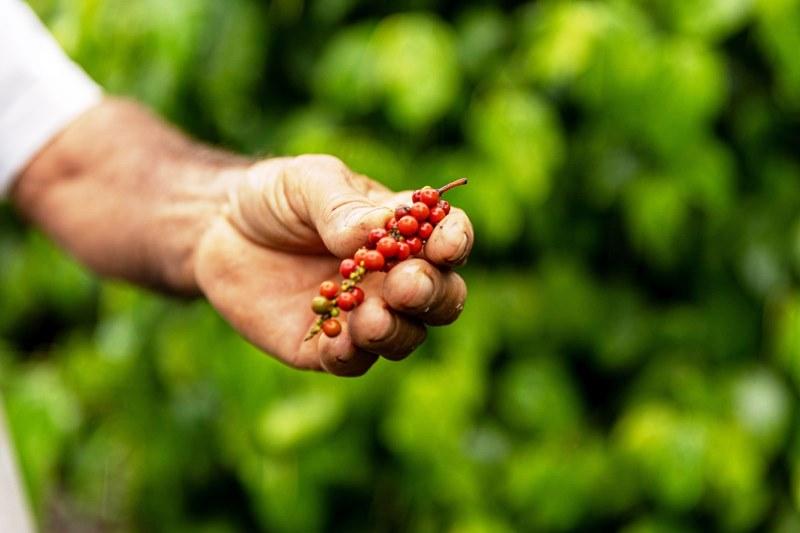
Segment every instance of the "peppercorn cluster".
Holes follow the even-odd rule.
[[[440,198],[446,191],[467,183],[467,178],[461,178],[437,189],[427,186],[413,192],[411,206],[403,205],[396,208],[393,217],[387,221],[384,228],[375,228],[369,232],[366,245],[358,249],[352,257],[340,261],[339,272],[343,279],[340,284],[326,280],[320,285],[319,294],[312,299],[311,308],[319,316],[306,337],[308,341],[321,331],[329,337],[337,337],[343,328],[337,318],[343,312],[351,311],[364,301],[365,293],[358,285],[369,272],[387,272],[400,262],[421,254],[424,246],[436,227],[451,211],[450,203]]]

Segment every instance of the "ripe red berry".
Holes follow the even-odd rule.
[[[379,252],[375,250],[371,250],[367,252],[365,258],[364,265],[367,270],[374,271],[378,271],[382,269],[385,263],[385,259],[383,255]]]
[[[418,231],[418,235],[420,239],[425,240],[429,238],[432,233],[434,228],[431,223],[426,222],[421,224]]]
[[[405,216],[409,214],[409,207],[404,205],[400,206],[398,206],[395,210],[395,218],[398,220]]]
[[[385,227],[386,231],[390,231],[391,229],[395,228],[397,223],[397,218],[393,217],[386,222]]]
[[[337,300],[337,304],[340,309],[344,311],[349,311],[353,309],[357,304],[355,296],[349,292],[343,292],[338,296]]]
[[[362,263],[368,250],[367,249],[362,247],[363,248],[358,249],[354,255],[354,261],[355,261],[357,265],[361,266]]]
[[[320,286],[319,293],[320,291],[320,295],[328,299],[333,299],[338,292],[338,288],[337,284],[332,281],[324,281]]]
[[[339,271],[342,277],[349,280],[351,274],[356,270],[357,266],[356,262],[352,259],[343,259],[340,264]]]
[[[368,243],[372,248],[376,245],[378,241],[387,235],[387,230],[380,228],[375,228],[370,231],[368,235]]]
[[[394,257],[398,252],[398,242],[392,237],[388,236],[383,238],[377,243],[376,250],[382,254],[386,258]]]
[[[424,203],[429,207],[435,207],[439,200],[439,194],[438,190],[429,187],[425,187],[420,192],[420,201]]]
[[[419,190],[415,190],[412,194],[412,202],[414,202],[415,203],[420,201],[420,197],[421,191]]]
[[[409,246],[411,255],[415,255],[419,253],[422,249],[422,242],[420,238],[416,237],[413,237],[406,240],[405,243]]]
[[[429,207],[425,204],[421,202],[415,202],[410,209],[409,214],[415,218],[419,223],[424,222],[428,218],[430,211]]]
[[[434,226],[438,224],[446,215],[445,211],[441,207],[433,207],[430,211],[429,222]]]
[[[400,219],[397,226],[400,233],[404,236],[408,237],[412,236],[416,233],[419,228],[419,222],[413,216],[407,215]]]
[[[398,261],[402,261],[408,258],[411,252],[409,244],[405,242],[397,242],[397,252],[396,256]]]
[[[329,337],[334,337],[338,336],[341,332],[341,325],[338,320],[330,318],[324,321],[321,326],[324,333]]]
[[[451,210],[451,206],[449,202],[445,200],[440,200],[437,205],[439,207],[446,213],[444,214],[449,214],[450,210]]]
[[[364,301],[365,295],[364,291],[359,287],[353,287],[351,291],[356,301],[357,306],[358,305],[360,304]]]

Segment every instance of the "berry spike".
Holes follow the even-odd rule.
[[[385,224],[385,228],[376,228],[371,231],[364,246],[354,253],[354,257],[341,260],[339,271],[343,278],[339,285],[332,281],[325,281],[320,285],[318,294],[312,301],[311,308],[318,316],[305,338],[306,342],[322,332],[329,337],[337,337],[342,331],[341,323],[337,319],[341,313],[353,310],[364,301],[364,291],[357,286],[369,272],[387,272],[398,263],[420,253],[437,224],[450,212],[450,203],[439,198],[442,194],[456,187],[467,184],[467,178],[459,178],[437,189],[427,186],[413,192],[410,206],[402,205],[397,207],[393,217]]]

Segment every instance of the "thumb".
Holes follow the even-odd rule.
[[[391,196],[391,192],[381,185],[363,176],[354,173],[337,158],[325,155],[303,155],[295,158],[285,169],[291,182],[300,184],[308,224],[314,227],[325,245],[331,253],[340,258],[349,257],[366,242],[370,230],[383,227],[394,211],[376,201]]]

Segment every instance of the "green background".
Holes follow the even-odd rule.
[[[467,174],[472,182],[449,198],[473,217],[476,249],[464,274],[471,290],[467,306],[457,325],[433,331],[428,342],[403,364],[381,361],[363,379],[347,380],[287,369],[244,343],[203,302],[179,303],[123,284],[100,282],[19,221],[7,205],[0,212],[0,383],[32,503],[41,522],[52,529],[93,524],[124,531],[364,531],[475,532],[615,530],[630,532],[800,530],[800,133],[800,0],[637,0],[490,4],[452,1],[279,0],[37,0],[31,3],[69,53],[111,93],[136,97],[199,138],[250,154],[327,152],[394,188],[413,188]]]

